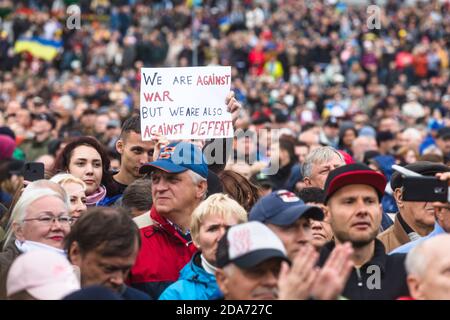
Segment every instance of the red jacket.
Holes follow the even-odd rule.
[[[131,270],[129,280],[130,285],[149,294],[152,298],[157,299],[162,292],[172,283],[178,279],[180,270],[188,263],[193,255],[197,250],[192,241],[185,240],[165,218],[161,217],[153,206],[150,212],[152,224],[141,228],[140,231],[142,244],[134,265]]]

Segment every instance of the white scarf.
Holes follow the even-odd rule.
[[[204,258],[203,254],[200,255],[201,259],[201,262],[202,266],[207,273],[214,275],[216,270],[217,270],[217,267],[216,267],[211,264]]]
[[[30,251],[39,250],[43,250],[52,251],[65,257],[67,257],[67,256],[64,250],[60,249],[41,243],[33,241],[27,240],[26,239],[23,243],[17,239],[16,238],[15,243],[15,244],[18,249],[21,253],[25,253]]]

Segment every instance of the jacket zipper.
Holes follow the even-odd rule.
[[[358,286],[361,287],[363,286],[363,283],[361,275],[360,268],[356,268],[355,267],[358,281]]]

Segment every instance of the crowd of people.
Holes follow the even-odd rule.
[[[322,299],[448,299],[446,248],[450,245],[449,203],[406,200],[404,175],[393,169],[394,163],[421,175],[450,181],[450,52],[450,2],[437,0],[408,4],[401,0],[388,0],[380,9],[380,29],[367,25],[367,6],[336,0],[299,1],[291,0],[191,0],[130,0],[68,1],[24,0],[0,2],[0,299],[159,299],[163,300]],[[150,142],[142,140],[139,104],[140,67],[180,67],[195,66],[231,65],[231,91],[224,103],[231,114],[235,137],[226,139],[172,141],[155,131]],[[19,50],[18,44],[26,39],[46,44],[62,42],[54,57],[44,58],[32,50]],[[25,163],[44,163],[44,175],[35,181],[24,180]],[[81,11],[79,28],[69,28],[67,8],[76,3]]]

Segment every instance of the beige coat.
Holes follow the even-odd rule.
[[[406,232],[401,225],[398,218],[396,218],[393,225],[391,226],[383,232],[378,235],[377,238],[382,241],[386,249],[386,253],[390,252],[404,244],[410,242],[410,240]]]

